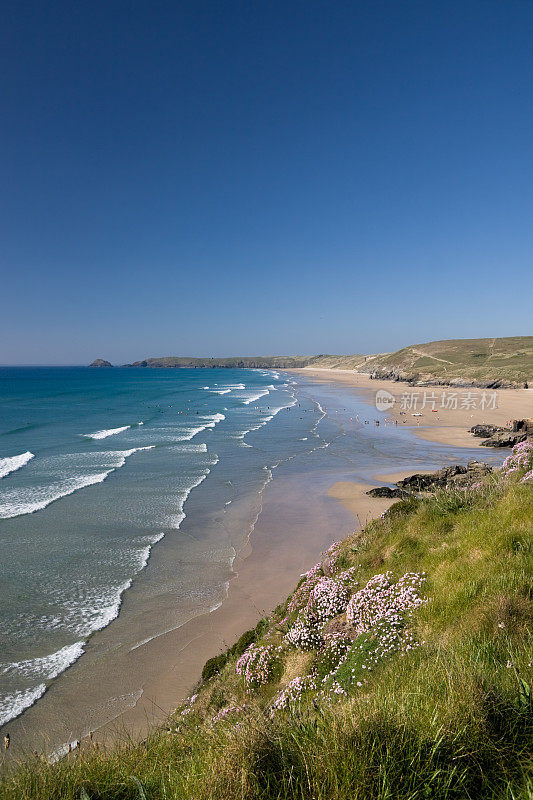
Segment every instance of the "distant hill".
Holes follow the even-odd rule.
[[[400,380],[425,381],[447,383],[472,383],[481,385],[514,383],[518,384],[533,381],[533,337],[507,337],[499,338],[445,340],[408,346],[394,353],[377,355],[358,367],[358,371],[376,373],[376,377],[392,377]]]
[[[124,366],[137,367],[208,368],[214,367],[287,369],[310,368],[345,369],[371,374],[375,377],[418,383],[491,386],[522,385],[526,382],[533,384],[533,337],[508,337],[500,338],[444,340],[408,346],[393,353],[365,355],[267,356],[218,358],[176,357],[147,358]]]
[[[288,356],[267,356],[245,357],[215,358],[183,357],[168,356],[170,357],[150,358],[125,365],[131,367],[150,367],[155,368],[159,367],[184,368],[211,368],[215,367],[232,368],[302,368],[312,361],[314,357]]]

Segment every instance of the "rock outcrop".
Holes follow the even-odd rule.
[[[474,436],[482,438],[486,438],[494,435],[494,434],[506,431],[507,429],[500,427],[495,425],[482,423],[483,424],[477,424],[471,427],[468,431],[474,435]]]
[[[441,469],[434,473],[426,474],[415,474],[397,482],[396,486],[409,491],[426,491],[430,489],[449,486],[452,485],[463,486],[481,479],[485,475],[489,474],[493,471],[491,466],[483,462],[472,460],[465,466],[456,464]]]
[[[93,367],[110,367],[114,366],[108,361],[100,358],[97,358],[88,366]]]
[[[485,476],[492,473],[493,469],[490,465],[480,461],[472,460],[465,466],[458,464],[443,468],[434,473],[416,473],[397,482],[395,487],[382,486],[370,490],[366,493],[372,497],[395,498],[403,499],[417,493],[431,491],[437,488],[452,487],[465,487],[480,480]]]
[[[372,497],[383,498],[398,498],[400,499],[410,497],[411,493],[403,489],[396,487],[380,486],[382,487],[377,487],[366,492],[366,494]]]
[[[516,444],[525,440],[527,437],[527,433],[507,431],[504,430],[500,432],[497,432],[488,439],[480,443],[481,446],[490,447],[504,447],[511,448]]]
[[[473,426],[470,431],[474,436],[489,437],[485,441],[481,442],[481,446],[490,447],[512,447],[533,435],[533,420],[529,419],[524,419],[520,420],[514,420],[511,429],[499,427],[491,425],[481,424]]]

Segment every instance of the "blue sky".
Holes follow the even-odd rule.
[[[5,5],[0,41],[2,96],[0,247],[0,363],[84,363],[99,355],[118,363],[148,356],[378,352],[432,339],[531,334],[533,278],[533,2],[446,2],[358,2],[270,0],[38,2]]]

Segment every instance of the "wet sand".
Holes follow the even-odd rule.
[[[367,523],[378,517],[394,503],[397,499],[373,498],[365,493],[376,485],[349,481],[338,481],[328,491],[328,495],[339,500],[346,509],[353,513],[356,518],[359,528],[364,528]]]
[[[504,427],[512,419],[533,418],[533,389],[501,389],[455,388],[443,386],[423,387],[412,387],[404,383],[387,380],[375,380],[366,375],[349,370],[310,368],[290,371],[319,381],[343,385],[374,406],[377,390],[384,390],[394,396],[395,402],[387,416],[394,422],[413,428],[416,436],[433,442],[463,447],[479,447],[482,440],[469,433],[468,428],[479,423],[487,423]],[[442,393],[449,399],[451,392],[457,395],[457,408],[442,408]],[[404,415],[400,413],[403,395],[405,404],[413,405],[415,400],[410,397],[417,394],[416,407],[409,407]],[[431,408],[433,402],[431,398],[432,393],[436,396],[434,412]],[[492,407],[494,394],[496,394],[496,408]],[[420,412],[423,417],[412,417],[415,412]],[[423,409],[424,393],[426,393],[426,403]]]
[[[333,541],[344,538],[388,508],[395,501],[367,497],[366,491],[380,482],[389,482],[421,469],[437,468],[451,458],[449,448],[435,449],[421,442],[419,448],[408,431],[398,426],[397,431],[363,425],[361,432],[368,448],[366,466],[362,467],[351,443],[360,439],[353,422],[354,411],[342,407],[358,403],[359,413],[372,414],[374,407],[360,404],[360,387],[355,387],[357,396],[345,390],[353,387],[351,381],[321,376],[313,382],[319,398],[323,381],[335,383],[328,390],[328,416],[324,422],[338,429],[341,441],[331,434],[331,447],[296,469],[281,469],[264,491],[257,521],[248,541],[243,545],[228,575],[229,585],[227,597],[218,609],[191,619],[180,627],[126,652],[120,650],[121,616],[98,635],[114,654],[115,677],[117,714],[108,713],[110,722],[96,729],[95,739],[109,743],[126,736],[144,736],[151,726],[164,722],[168,715],[194,688],[206,660],[227,648],[246,630],[271,611],[294,589],[300,575],[314,564]],[[86,655],[77,663],[86,670],[74,681],[76,670],[67,670],[38,703],[11,725],[13,756],[38,748],[50,752],[60,742],[82,739],[95,728],[90,709],[101,710],[102,694],[101,682],[107,679],[103,665],[99,664],[89,643]],[[53,716],[59,698],[60,706],[67,708],[70,699],[74,705],[83,688],[85,714],[65,720]],[[391,434],[397,441],[397,449],[384,456],[381,446],[374,450],[372,444],[389,440]],[[374,474],[407,467],[412,463],[413,467],[386,477]],[[367,403],[372,396],[370,388],[362,397]],[[46,731],[37,742],[34,731]],[[130,707],[124,710],[124,698],[130,698]],[[157,567],[158,551],[156,547],[153,557]],[[133,602],[126,593],[124,605]],[[337,399],[337,407],[333,407],[332,392]],[[385,468],[377,468],[378,458]]]

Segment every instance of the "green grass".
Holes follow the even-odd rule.
[[[511,382],[519,385],[533,380],[533,337],[510,337],[490,339],[444,340],[408,346],[395,352],[366,357],[362,356],[317,356],[307,364],[312,367],[351,369],[363,372],[370,372],[374,370],[394,371],[401,374],[405,380],[417,375],[418,379],[435,378],[445,383],[456,378],[473,381],[477,381],[481,384],[498,381]]]
[[[171,356],[145,359],[128,366],[191,368],[259,368],[296,369],[306,367],[333,369],[338,368],[366,372],[378,369],[400,371],[407,377],[416,375],[423,379],[432,376],[444,382],[458,378],[486,383],[500,380],[520,384],[533,380],[533,337],[507,337],[491,339],[445,340],[409,346],[392,353],[365,356],[361,355],[271,356],[216,358],[202,358]]]
[[[417,373],[423,378],[434,376],[443,380],[462,378],[483,382],[500,380],[521,383],[533,380],[533,337],[507,337],[491,339],[445,340],[410,346],[399,351],[376,358],[371,364],[388,369],[396,369],[411,373]]]
[[[199,697],[185,717],[178,713],[169,721],[169,730],[156,730],[143,744],[132,741],[105,751],[84,744],[81,751],[52,766],[35,757],[11,771],[0,786],[0,800],[87,800],[182,799],[199,800],[334,800],[532,800],[531,747],[533,736],[531,621],[533,596],[531,535],[533,527],[533,488],[512,479],[498,483],[488,480],[482,491],[465,494],[443,493],[421,501],[399,502],[388,514],[342,544],[342,566],[357,566],[360,586],[378,572],[426,571],[428,603],[416,612],[412,623],[423,646],[404,656],[394,656],[374,670],[361,690],[348,688],[348,696],[335,701],[305,695],[292,711],[271,715],[267,708],[275,691],[313,664],[315,655],[292,650],[270,683],[248,697],[234,668],[238,655],[249,639],[277,645],[282,639],[285,604],[226,654],[225,659],[199,689]],[[247,704],[243,714],[212,725],[212,717],[221,707]],[[356,652],[343,669],[356,668],[360,657]],[[371,635],[362,644],[371,649]]]

